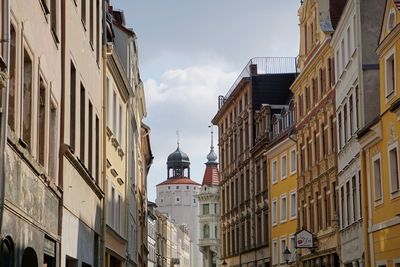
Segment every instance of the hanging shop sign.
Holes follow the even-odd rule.
[[[296,248],[313,248],[314,246],[314,237],[312,233],[306,230],[302,230],[298,232],[297,232],[295,236],[296,246]]]

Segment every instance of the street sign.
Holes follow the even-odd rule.
[[[312,233],[306,230],[302,230],[298,232],[297,232],[295,236],[296,242],[296,248],[313,248],[314,246],[314,238]]]

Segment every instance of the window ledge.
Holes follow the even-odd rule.
[[[374,203],[374,207],[378,207],[382,205],[383,203],[383,198],[382,197],[380,198],[375,200]]]
[[[391,201],[392,199],[396,199],[396,198],[400,197],[400,190],[398,189],[390,193],[390,197]]]

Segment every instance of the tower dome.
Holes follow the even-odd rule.
[[[180,149],[179,144],[176,150],[168,156],[167,161],[167,177],[168,179],[178,177],[185,177],[190,178],[190,161],[188,155]]]

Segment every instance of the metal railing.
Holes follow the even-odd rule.
[[[249,76],[254,75],[277,74],[294,73],[298,73],[297,62],[297,57],[256,57],[249,60],[249,61],[238,77],[230,88],[225,96],[220,95],[218,98],[218,109],[220,109],[226,101],[243,78],[251,77]]]

